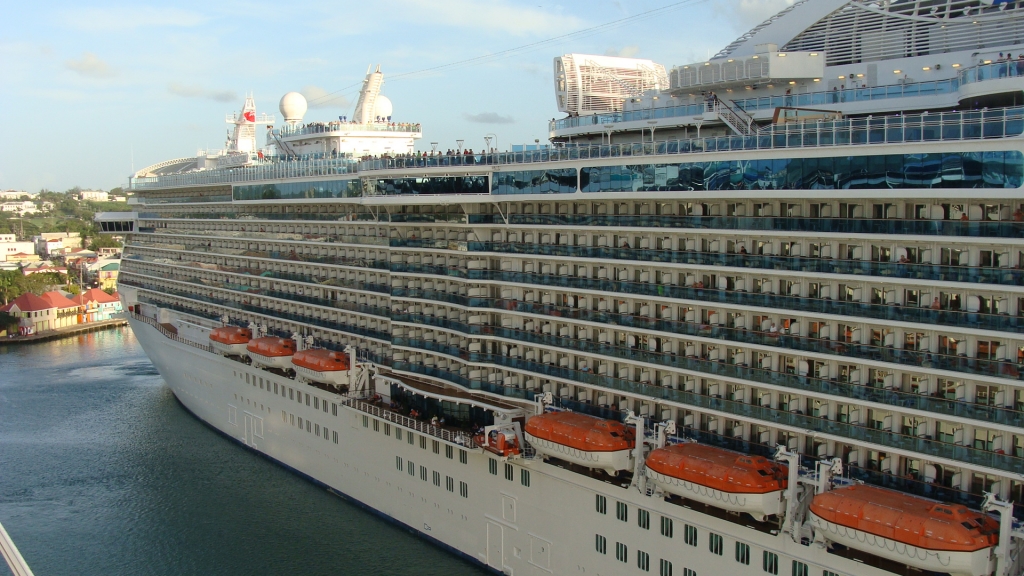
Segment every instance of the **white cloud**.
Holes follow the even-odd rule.
[[[238,98],[235,92],[228,90],[211,90],[195,85],[185,85],[178,83],[170,83],[167,88],[170,93],[181,97],[207,99],[219,102],[231,102],[237,100]]]
[[[474,114],[464,113],[463,115],[464,119],[472,123],[491,124],[511,124],[515,122],[514,118],[510,116],[502,116],[495,112],[484,112],[482,113]]]
[[[628,45],[620,49],[612,48],[607,49],[605,53],[606,56],[613,56],[629,58],[635,57],[640,52],[640,48],[635,45]]]
[[[91,32],[120,32],[141,27],[159,26],[170,27],[188,27],[197,26],[206,22],[209,18],[197,13],[174,8],[138,5],[134,6],[129,5],[115,8],[102,8],[96,7],[71,9],[62,12],[61,19],[64,25],[68,27]]]
[[[429,23],[435,25],[466,28],[480,32],[500,32],[513,36],[548,35],[558,35],[586,27],[584,21],[575,16],[558,11],[546,10],[539,7],[529,7],[503,0],[447,0],[440,2],[433,0],[396,0],[395,4],[400,5],[391,12],[404,14],[408,20],[424,24]],[[503,46],[496,45],[491,48],[499,48]]]
[[[782,10],[793,4],[795,0],[739,0],[730,2],[715,2],[714,7],[715,11],[728,22],[733,25],[734,29],[738,32],[744,33],[761,23]]]
[[[94,54],[89,52],[85,52],[80,59],[70,59],[64,62],[64,67],[83,76],[91,78],[108,78],[114,76],[116,73],[107,63]]]
[[[347,109],[352,107],[352,104],[344,94],[332,94],[323,88],[313,85],[307,85],[299,91],[306,98],[307,102],[308,108],[312,109],[316,108],[327,109],[333,108],[340,109]]]

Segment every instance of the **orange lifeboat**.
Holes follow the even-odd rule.
[[[817,532],[827,540],[925,570],[968,576],[980,576],[991,572],[991,550],[998,542],[998,524],[995,519],[960,505],[942,503],[892,490],[866,485],[853,485],[826,492],[815,496],[810,506],[810,519]]]
[[[261,337],[249,341],[246,348],[249,356],[256,367],[270,367],[284,369],[291,369],[291,357],[296,351],[296,345],[294,340],[288,338],[272,337]]]
[[[681,443],[653,450],[646,460],[646,475],[665,491],[689,499],[732,511],[748,513],[760,520],[783,512],[782,500],[787,484],[788,467],[760,456],[754,456],[697,443]]]
[[[633,466],[633,449],[635,445],[635,430],[618,422],[572,412],[548,412],[531,417],[526,424],[525,431],[526,439],[538,453],[588,467],[604,470],[613,475],[622,470],[631,470]]]
[[[491,452],[507,458],[521,453],[518,424],[513,427],[499,427],[495,426],[487,428],[484,434],[480,434],[474,437],[475,443],[485,449]]]
[[[246,351],[247,345],[252,336],[250,329],[231,326],[226,326],[213,329],[209,336],[212,346],[215,350],[223,355],[243,355]]]
[[[290,359],[298,377],[308,380],[330,384],[337,386],[347,385],[349,381],[350,359],[347,353],[323,349],[308,349],[295,352]]]

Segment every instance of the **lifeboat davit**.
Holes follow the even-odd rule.
[[[291,363],[298,376],[307,380],[333,385],[338,387],[349,384],[349,376],[351,367],[349,355],[345,353],[323,349],[307,349],[295,352],[291,359]]]
[[[615,476],[620,470],[633,470],[633,450],[635,446],[635,430],[618,422],[572,412],[549,412],[534,416],[526,422],[525,437],[538,453],[591,468],[601,469]]]
[[[295,341],[289,338],[271,337],[261,337],[249,341],[246,347],[247,353],[256,367],[270,367],[286,370],[292,367],[291,357],[296,351]]]
[[[653,450],[646,459],[646,475],[664,491],[692,500],[736,512],[744,512],[762,521],[768,516],[784,513],[783,494],[787,486],[788,467],[760,456],[754,456],[697,443],[681,443]]]
[[[214,350],[223,355],[244,355],[246,352],[246,347],[252,336],[251,330],[245,328],[230,326],[214,328],[209,335],[210,342]]]
[[[994,568],[992,549],[998,542],[998,524],[995,519],[962,506],[943,503],[887,489],[865,485],[855,485],[832,490],[815,496],[810,506],[810,520],[817,533],[826,540],[924,570],[949,573],[958,576],[980,576],[991,573]]]

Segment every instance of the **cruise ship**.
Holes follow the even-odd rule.
[[[131,177],[133,212],[96,215],[104,230],[127,237],[118,289],[138,340],[185,409],[224,435],[374,513],[496,573],[511,575],[848,576],[935,573],[963,576],[1022,575],[1024,457],[1024,4],[994,0],[797,0],[705,61],[667,66],[648,60],[568,53],[553,60],[554,103],[562,117],[550,120],[548,144],[500,151],[488,141],[479,152],[418,147],[421,124],[395,121],[379,67],[368,71],[353,116],[307,121],[303,96],[290,92],[280,102],[281,119],[257,112],[252,98],[230,116],[227,148],[150,165]]]

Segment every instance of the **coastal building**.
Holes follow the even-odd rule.
[[[120,265],[120,261],[105,262],[96,272],[100,289],[107,290],[111,290],[116,289],[118,276]]]
[[[79,315],[82,305],[69,299],[60,292],[52,291],[39,296],[31,293],[23,294],[4,306],[0,310],[13,316],[19,318],[19,334],[28,335],[78,324],[80,320]]]
[[[106,202],[109,201],[109,196],[108,192],[100,190],[83,190],[78,194],[79,200],[86,201]]]
[[[20,216],[37,213],[38,209],[35,203],[31,201],[10,201],[0,204],[0,211],[5,212],[13,213]]]
[[[5,201],[12,201],[21,200],[26,197],[31,198],[31,194],[27,192],[22,190],[17,190],[10,189],[6,190],[0,191],[0,200]]]
[[[67,267],[54,264],[48,261],[39,261],[26,263],[21,267],[22,273],[27,276],[27,275],[39,273],[52,273],[67,274],[68,270]]]
[[[122,311],[122,305],[117,293],[109,294],[98,288],[92,288],[72,297],[70,299],[82,308],[83,318],[82,322],[92,322],[105,320],[109,320]]]
[[[24,261],[25,255],[35,255],[35,243],[28,241],[18,241],[16,235],[12,234],[0,234],[0,261],[5,262],[19,262]]]

